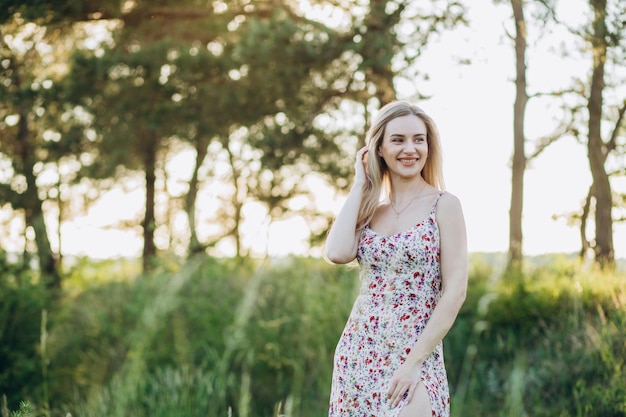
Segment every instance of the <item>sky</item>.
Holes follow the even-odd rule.
[[[514,61],[512,41],[505,36],[505,22],[509,21],[511,12],[508,4],[496,6],[491,1],[469,2],[469,27],[457,29],[433,40],[418,61],[421,72],[429,74],[428,82],[398,83],[399,98],[403,99],[418,83],[421,92],[432,97],[419,103],[437,122],[441,134],[444,156],[444,172],[447,190],[459,197],[464,209],[468,235],[469,252],[506,252],[508,247],[508,213],[511,188],[512,122],[514,94]],[[577,252],[580,247],[579,230],[557,216],[579,208],[591,182],[585,147],[572,139],[564,138],[552,145],[528,166],[525,177],[525,196],[523,217],[524,253],[528,255]],[[109,226],[120,219],[133,220],[142,212],[143,194],[141,184],[136,184],[130,193],[114,190],[93,207],[88,215],[63,224],[63,253],[103,258],[140,255],[142,243],[139,234],[116,230]],[[319,251],[310,251],[306,244],[308,229],[305,220],[298,218],[268,224],[263,211],[258,206],[250,205],[245,208],[244,245],[252,247],[253,252],[278,256],[290,253],[320,255]],[[532,46],[534,55],[528,60],[529,91],[553,90],[564,85],[564,74],[585,74],[587,63],[565,61],[550,49],[551,42],[541,42]],[[532,99],[528,104],[526,125],[529,141],[554,129],[553,110],[540,100]],[[322,209],[338,212],[345,197],[319,183],[314,185]],[[615,224],[614,243],[617,257],[626,257],[626,224]],[[191,154],[187,153],[171,162],[172,174],[188,179]],[[199,214],[209,213],[216,208],[216,192],[205,191],[199,197]],[[581,0],[568,0],[567,9],[572,22],[581,17]],[[232,255],[232,246],[224,244],[217,248],[224,255]],[[176,218],[173,225],[184,228],[184,219]],[[459,65],[459,60],[470,60],[472,65]],[[560,40],[554,34],[555,44]],[[626,190],[623,181],[619,186]]]

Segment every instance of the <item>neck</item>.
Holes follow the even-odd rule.
[[[399,202],[406,201],[417,196],[426,188],[427,184],[425,180],[420,176],[420,178],[409,181],[392,181],[391,185],[391,189],[389,195],[389,199],[397,203]]]

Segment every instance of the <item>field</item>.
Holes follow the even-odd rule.
[[[326,417],[334,348],[350,310],[359,284],[356,266],[333,266],[319,259],[297,258],[259,260],[198,258],[181,265],[176,262],[164,263],[150,276],[139,276],[134,261],[79,261],[66,276],[60,300],[46,301],[29,268],[3,263],[1,289],[0,327],[2,416],[15,415],[103,417],[237,416],[242,417]],[[626,278],[622,268],[613,273],[600,272],[569,257],[552,255],[527,260],[523,273],[503,273],[501,254],[472,254],[468,297],[458,319],[443,343],[452,395],[452,416],[626,416]]]

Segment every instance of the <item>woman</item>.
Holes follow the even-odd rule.
[[[443,359],[442,340],[452,325],[464,301],[467,284],[467,251],[465,225],[461,205],[455,196],[443,191],[442,161],[438,130],[433,120],[418,107],[399,100],[380,109],[368,134],[367,146],[358,151],[354,184],[327,237],[326,256],[333,263],[344,264],[358,259],[362,286],[336,349],[329,412],[329,417],[397,417],[450,416],[450,401],[447,377]]]

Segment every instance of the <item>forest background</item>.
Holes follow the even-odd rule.
[[[355,266],[333,267],[319,257],[323,238],[351,181],[354,154],[377,107],[397,98],[413,100],[431,111],[442,129],[449,189],[467,202],[470,244],[479,237],[504,242],[507,250],[493,254],[472,250],[468,299],[445,344],[454,415],[625,416],[626,412],[624,255],[625,182],[626,2],[616,0],[467,2],[440,0],[423,3],[404,1],[92,1],[0,1],[0,201],[2,205],[0,281],[0,410],[4,417],[23,403],[20,414],[95,416],[279,416],[324,416],[327,406],[333,350],[359,285]],[[546,250],[524,256],[526,233],[550,247],[560,234],[550,230],[550,221],[568,228],[569,253]],[[72,226],[87,216],[99,218],[113,239]],[[509,134],[497,134],[503,108],[508,112]],[[544,211],[539,227],[531,213],[539,199]],[[547,162],[549,171],[537,178],[532,168]],[[508,79],[510,88],[494,88],[496,77]],[[484,22],[502,19],[497,32]],[[494,221],[505,216],[509,234]],[[509,178],[492,168],[505,165]]]

